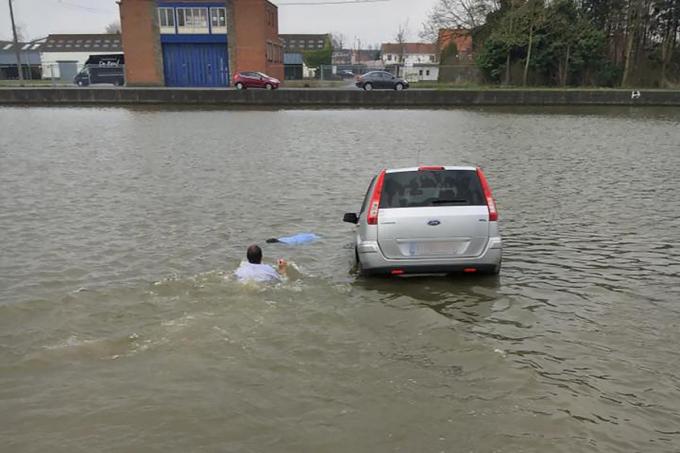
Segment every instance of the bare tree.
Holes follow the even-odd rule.
[[[331,35],[331,40],[333,49],[343,49],[346,39],[345,40],[345,35],[341,33],[334,33],[332,34]]]
[[[500,0],[439,0],[430,12],[427,20],[422,26],[420,37],[426,40],[433,42],[437,41],[439,29],[456,29],[461,28],[470,30],[483,25],[488,13],[500,8]]]
[[[121,26],[119,21],[115,21],[107,25],[105,29],[105,32],[109,34],[120,34],[121,32]]]
[[[398,56],[397,65],[397,76],[400,72],[400,66],[404,64],[404,59],[405,49],[409,34],[408,23],[408,19],[403,23],[399,24],[397,32],[394,38],[397,45]]]
[[[16,31],[17,41],[19,42],[23,42],[26,40],[26,36],[24,32],[24,27],[21,25],[16,25],[15,27]]]

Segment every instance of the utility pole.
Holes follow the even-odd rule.
[[[21,51],[19,47],[14,17],[13,10],[12,0],[8,0],[9,2],[9,6],[11,22],[13,34],[13,38],[16,58],[17,62],[18,76],[21,86],[23,86],[23,82],[24,80],[22,68],[21,57]]]

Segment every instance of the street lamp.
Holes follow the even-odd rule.
[[[16,57],[17,63],[18,76],[21,86],[23,86],[23,82],[24,80],[21,61],[21,52],[19,47],[14,17],[13,9],[12,0],[8,0],[9,2],[9,6],[11,22],[13,34],[13,38]]]

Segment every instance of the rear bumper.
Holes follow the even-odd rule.
[[[368,275],[387,275],[392,274],[396,271],[403,274],[440,273],[455,273],[473,269],[482,273],[493,272],[501,265],[502,257],[502,241],[500,237],[492,237],[489,241],[486,248],[479,256],[451,259],[386,259],[376,242],[367,241],[357,245],[358,257],[361,263],[362,273]]]

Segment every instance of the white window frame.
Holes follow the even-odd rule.
[[[177,24],[177,32],[180,34],[210,34],[210,22],[209,7],[178,7],[176,12],[177,18],[176,22]],[[205,13],[205,26],[196,26],[197,18],[201,19],[201,12]],[[184,25],[180,24],[180,12],[182,13]]]
[[[209,16],[211,31],[212,34],[227,34],[227,15],[225,7],[210,7]],[[222,16],[224,19],[224,25],[214,25],[213,20],[215,18],[219,20]],[[213,14],[218,14],[214,17]]]
[[[175,12],[175,8],[171,7],[157,7],[158,15],[158,21],[159,29],[161,34],[176,34],[176,26],[177,24]],[[168,25],[170,21],[167,19],[172,18],[172,26]],[[163,25],[163,19],[165,19],[166,25]]]

